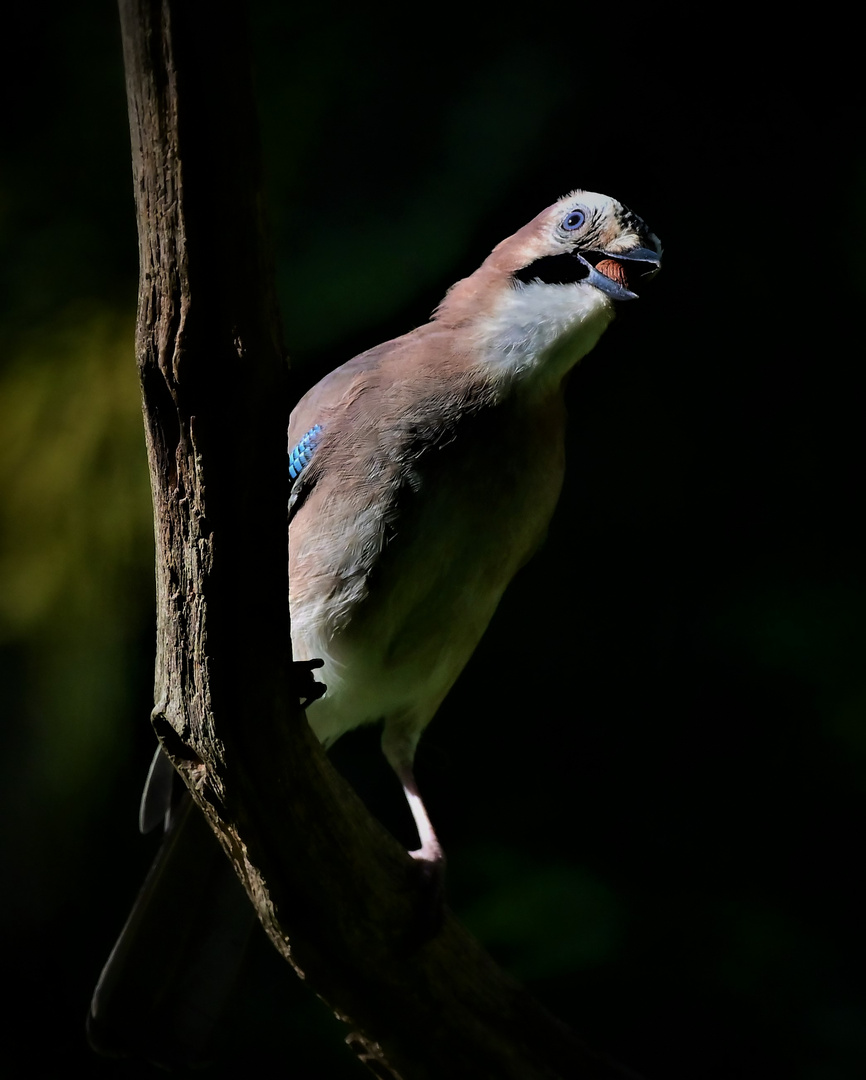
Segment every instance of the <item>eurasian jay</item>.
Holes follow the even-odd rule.
[[[565,384],[570,370],[593,348],[613,318],[615,302],[630,300],[660,266],[661,245],[642,220],[608,196],[578,190],[553,204],[497,247],[474,273],[451,287],[428,324],[368,351],[333,371],[307,393],[292,413],[289,431],[289,471],[293,482],[289,510],[290,600],[293,654],[300,660],[322,659],[324,692],[307,707],[308,722],[325,747],[359,725],[383,721],[382,750],[403,786],[421,841],[415,857],[437,866],[443,853],[415,783],[412,763],[419,738],[474,650],[510,580],[542,542],[559,495],[564,472]],[[147,954],[134,940],[147,919],[169,918],[152,895],[193,860],[202,838],[180,847],[197,813],[171,816],[171,832],[100,980],[91,1005],[90,1032],[94,1044],[118,1053],[140,1033],[113,1035],[111,1028],[146,1026],[143,985],[122,999],[120,969]],[[197,1000],[195,1017],[184,1028],[185,1046],[191,1047],[215,1019],[225,988],[215,986],[214,968],[198,957],[214,1001]],[[158,756],[143,801],[142,824],[162,816],[171,770]],[[176,963],[176,950],[166,945],[161,952]],[[230,874],[229,863],[216,851],[221,867]],[[252,912],[241,895],[244,916]],[[530,462],[533,482],[525,483]]]
[[[662,247],[640,218],[607,196],[575,190],[497,246],[475,273],[453,285],[427,325],[357,356],[315,385],[294,409],[289,427],[290,469],[294,481],[290,506],[290,602],[294,656],[324,659],[325,696],[308,707],[308,721],[325,747],[358,725],[382,720],[382,750],[403,786],[422,844],[414,856],[435,863],[442,851],[417,789],[412,768],[417,741],[479,642],[509,581],[542,542],[561,489],[564,468],[565,384],[570,369],[593,348],[613,318],[615,302],[636,298],[635,288],[659,269]],[[527,462],[532,466],[533,484],[526,484]]]

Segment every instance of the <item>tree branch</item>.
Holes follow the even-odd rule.
[[[417,866],[372,818],[329,764],[297,706],[291,675],[286,543],[288,487],[285,443],[290,397],[264,232],[256,128],[243,19],[174,0],[120,0],[141,260],[137,348],[153,494],[157,556],[158,637],[153,721],[158,737],[232,860],[273,943],[318,994],[359,1030],[349,1040],[379,1075],[414,1080],[472,1077],[579,1077],[590,1080],[627,1075],[593,1055],[500,970],[448,913],[433,940],[419,940]]]

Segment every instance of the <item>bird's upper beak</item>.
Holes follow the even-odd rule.
[[[604,292],[614,300],[629,300],[638,298],[638,293],[634,289],[648,281],[658,273],[661,263],[661,247],[656,237],[651,238],[656,247],[637,246],[628,250],[612,253],[603,250],[581,254],[575,250],[574,254],[587,268],[588,274],[585,280]]]

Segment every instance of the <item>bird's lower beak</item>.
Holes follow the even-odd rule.
[[[643,284],[657,274],[660,268],[661,257],[660,252],[644,247],[638,247],[626,252],[614,254],[602,251],[592,254],[592,261],[582,255],[577,256],[587,267],[589,272],[586,280],[615,300],[629,300],[638,298],[638,293],[633,291],[638,283]]]

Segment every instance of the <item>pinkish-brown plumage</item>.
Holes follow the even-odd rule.
[[[296,658],[324,658],[325,695],[307,708],[310,726],[326,746],[357,725],[383,720],[383,750],[404,785],[422,839],[418,856],[436,861],[441,851],[415,786],[411,765],[418,739],[474,650],[511,578],[542,542],[560,491],[564,467],[564,377],[597,341],[614,316],[614,300],[633,296],[591,265],[599,260],[618,268],[636,251],[644,269],[661,254],[656,240],[641,221],[613,199],[577,191],[547,209],[494,249],[476,272],[451,287],[429,323],[358,356],[324,378],[297,404],[288,435],[292,447],[318,424],[315,449],[293,490],[289,546],[293,647]]]

